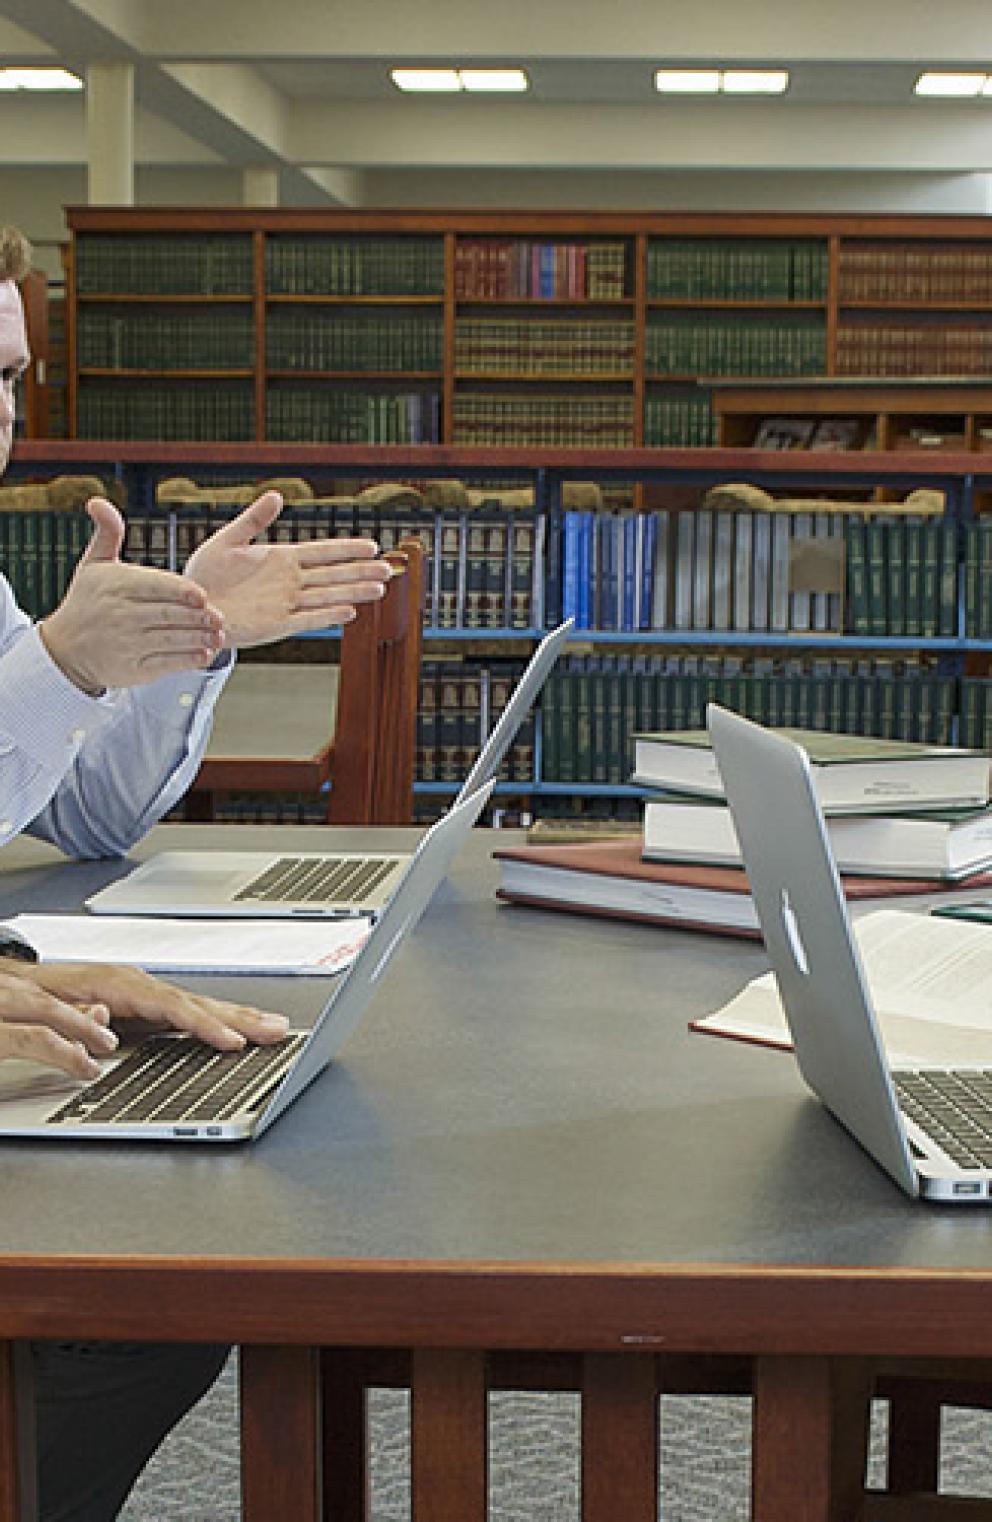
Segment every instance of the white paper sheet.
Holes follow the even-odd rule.
[[[22,915],[6,922],[33,945],[43,960],[57,962],[112,962],[138,966],[152,972],[220,972],[224,973],[334,975],[346,968],[358,953],[372,927],[368,918],[327,921],[194,920],[145,917],[106,917],[42,915]]]

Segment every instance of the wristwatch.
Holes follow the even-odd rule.
[[[38,952],[23,936],[9,927],[0,927],[0,957],[11,958],[35,964],[39,959]]]

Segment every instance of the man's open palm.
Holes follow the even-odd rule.
[[[380,600],[391,572],[388,563],[380,559],[374,540],[341,538],[299,543],[255,542],[283,511],[280,494],[268,491],[198,548],[188,562],[184,573],[198,584],[224,619],[225,643],[235,648],[256,645],[353,620],[359,604]]]

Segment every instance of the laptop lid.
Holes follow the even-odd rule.
[[[273,1080],[248,1076],[243,1100],[225,1092],[225,1118],[166,1113],[172,1096],[161,1095],[151,1102],[145,1096],[159,1079],[151,1062],[133,1079],[127,1078],[128,1111],[112,1121],[102,1118],[99,1107],[52,1124],[50,1119],[67,1104],[65,1076],[31,1065],[31,1075],[0,1074],[0,1136],[32,1136],[49,1140],[191,1140],[215,1142],[245,1139],[266,1130],[330,1061],[357,1026],[392,956],[419,920],[491,793],[491,784],[456,805],[425,834],[409,861],[395,896],[374,926],[348,970],[341,976],[309,1033],[296,1033],[291,1039],[292,1059],[266,1047],[248,1048],[246,1058],[279,1057],[273,1075],[291,1062],[267,1095],[264,1090]],[[85,1110],[88,1095],[103,1079],[71,1089],[69,1103],[73,1110]],[[182,1035],[168,1038],[171,1047],[192,1046],[204,1050]],[[240,1079],[237,1073],[222,1080],[228,1087]],[[113,1060],[104,1066],[105,1076],[120,1064]],[[126,1051],[118,1061],[127,1062]]]
[[[337,918],[381,913],[397,887],[409,857],[409,852],[219,852],[162,852],[85,901],[90,912],[123,915]],[[494,775],[541,690],[575,622],[570,618],[548,633],[534,651],[458,793],[455,802],[475,795]]]
[[[493,777],[543,686],[561,650],[574,626],[575,618],[569,617],[545,635],[533,653],[510,698],[480,751],[457,795],[458,800],[469,797]]]
[[[898,1105],[851,923],[805,752],[792,742],[714,704],[707,705],[707,725],[741,847],[742,856],[802,1075],[811,1090],[908,1194],[919,1194],[919,1179]]]

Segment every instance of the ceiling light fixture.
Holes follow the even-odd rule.
[[[727,70],[722,72],[721,86],[724,93],[743,94],[782,94],[789,86],[789,73],[785,70]]]
[[[526,91],[529,87],[528,77],[524,70],[517,68],[498,69],[478,68],[464,68],[457,71],[465,91],[513,93]]]
[[[660,93],[673,94],[782,94],[788,89],[790,77],[788,70],[657,69],[654,76],[655,89]]]
[[[921,96],[943,98],[972,98],[982,95],[988,76],[982,73],[946,72],[929,71],[921,74],[917,79],[914,86],[914,93]]]
[[[720,91],[720,71],[714,70],[657,69],[654,77],[656,90],[662,93],[709,93],[714,94]]]
[[[83,89],[82,79],[62,68],[19,68],[8,67],[0,69],[0,90],[72,91]]]
[[[398,89],[410,92],[439,93],[477,92],[500,93],[517,93],[529,90],[529,80],[525,71],[518,68],[392,68],[389,75]]]
[[[395,85],[401,90],[409,92],[458,93],[462,87],[457,71],[453,69],[429,69],[395,68],[389,71]]]

